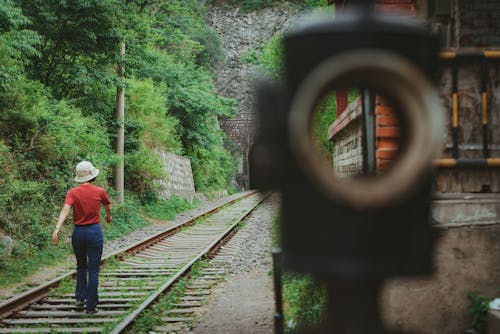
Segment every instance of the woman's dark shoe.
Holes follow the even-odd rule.
[[[97,314],[99,310],[97,309],[99,308],[95,308],[92,310],[86,310],[85,314],[86,313],[88,315],[92,315]]]

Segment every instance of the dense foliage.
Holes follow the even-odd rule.
[[[235,110],[234,101],[216,95],[211,72],[221,58],[219,37],[204,22],[204,6],[197,0],[2,0],[0,4],[0,208],[0,233],[12,236],[16,241],[11,264],[0,259],[1,272],[15,262],[43,253],[50,247],[49,239],[66,191],[74,185],[73,174],[76,163],[84,159],[91,161],[102,171],[97,183],[107,188],[112,181],[112,169],[121,159],[113,153],[118,123],[114,120],[117,86],[123,85],[117,74],[120,65],[125,66],[126,117],[125,168],[125,183],[128,201],[117,209],[114,223],[116,227],[109,227],[108,238],[148,223],[139,214],[149,212],[166,213],[156,196],[157,179],[166,177],[157,150],[163,150],[191,157],[197,191],[226,189],[235,171],[234,159],[224,134],[219,126],[218,118],[231,116]],[[126,45],[126,54],[121,58],[119,51],[122,40]],[[176,205],[185,209],[177,200]]]
[[[238,7],[245,11],[249,11],[278,6],[291,3],[295,5],[299,5],[303,8],[314,8],[326,6],[328,5],[328,0],[208,0],[207,2],[211,5],[217,5],[219,6],[224,5],[234,7]]]

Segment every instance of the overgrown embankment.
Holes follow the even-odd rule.
[[[167,178],[156,150],[160,149],[190,157],[197,190],[205,192],[226,189],[235,171],[234,155],[218,123],[218,117],[232,115],[235,110],[233,101],[216,94],[211,70],[220,58],[219,42],[215,33],[206,26],[203,18],[205,7],[195,0],[122,1],[78,0],[69,2],[5,0],[0,3],[0,233],[11,236],[15,241],[11,258],[0,258],[0,286],[5,285],[40,265],[51,263],[69,252],[67,243],[54,247],[49,244],[50,236],[67,190],[73,186],[74,169],[77,162],[88,159],[101,170],[97,183],[107,188],[113,181],[111,170],[122,159],[113,152],[118,125],[114,118],[119,65],[124,65],[126,71],[125,172],[126,203],[114,207],[114,222],[106,232],[108,238],[115,237],[148,223],[141,217],[153,211],[162,213],[169,204],[156,198],[157,179]],[[120,42],[126,43],[126,55],[119,57]],[[185,205],[176,201],[174,210],[182,209]]]

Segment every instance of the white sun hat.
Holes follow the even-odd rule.
[[[76,174],[75,181],[79,183],[83,183],[91,180],[98,176],[99,172],[99,170],[94,167],[89,161],[82,161],[76,165]]]

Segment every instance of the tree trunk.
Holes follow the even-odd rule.
[[[116,102],[116,121],[118,125],[116,144],[116,153],[120,160],[115,170],[115,189],[118,194],[118,202],[124,202],[124,151],[125,123],[124,125],[125,117],[125,110],[124,112],[125,104],[125,69],[123,64],[123,60],[125,53],[125,42],[121,42],[120,49],[121,63],[119,66],[119,74],[121,81],[120,85],[117,87]]]

